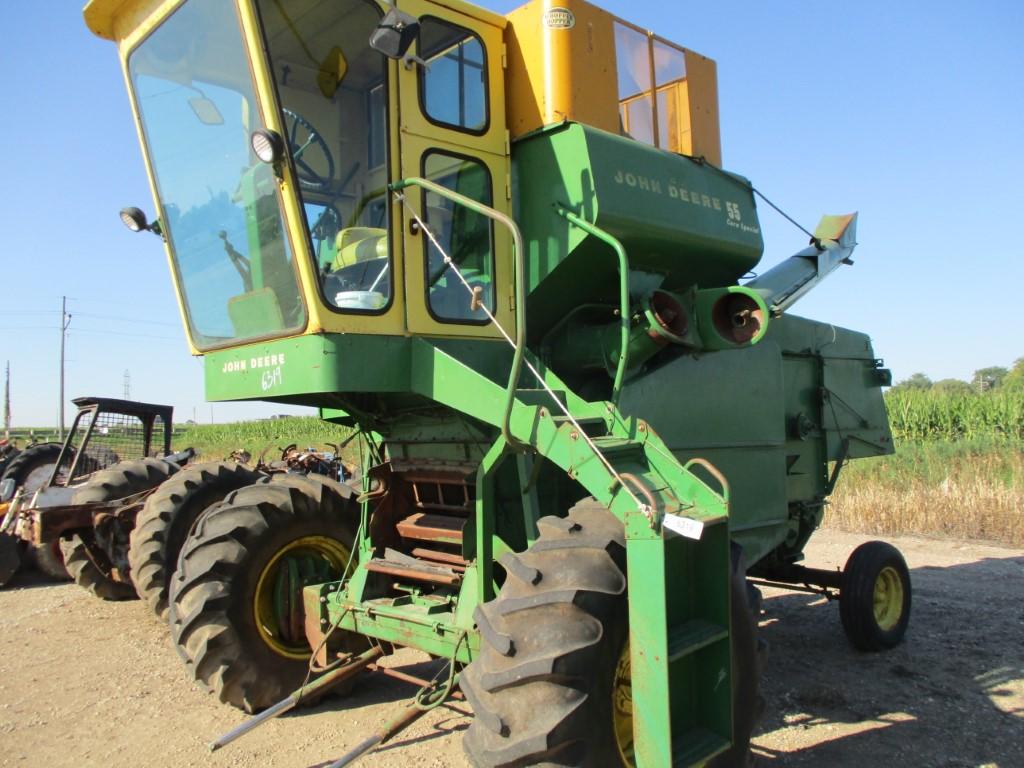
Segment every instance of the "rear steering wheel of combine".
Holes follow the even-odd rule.
[[[257,482],[266,475],[236,462],[218,462],[190,465],[163,482],[155,492],[148,497],[131,533],[128,556],[132,580],[139,597],[145,601],[159,618],[167,619],[169,590],[183,544],[200,518],[207,510],[223,501],[229,493]]]
[[[75,582],[96,596],[106,600],[120,600],[133,599],[137,596],[133,585],[116,574],[114,563],[127,562],[127,551],[104,551],[96,540],[92,529],[74,532],[69,538],[60,540],[65,567]],[[155,488],[179,470],[176,465],[154,458],[126,461],[95,473],[77,490],[72,498],[73,505],[117,500]]]
[[[279,475],[229,494],[223,503],[203,515],[182,550],[170,595],[170,624],[174,643],[196,681],[223,701],[252,713],[269,706],[300,686],[306,677],[312,652],[305,639],[302,587],[340,579],[350,559],[359,522],[359,506],[349,488],[317,476]],[[358,636],[341,632],[344,642],[354,642]]]
[[[540,537],[526,552],[501,558],[508,576],[497,598],[477,609],[475,618],[481,630],[481,654],[463,671],[460,684],[476,714],[463,741],[468,756],[481,768],[517,765],[549,764],[623,768],[634,765],[625,540],[623,525],[596,501],[588,500],[575,505],[567,518],[546,517],[539,521]],[[734,746],[705,764],[719,768],[745,768],[749,763],[749,741],[759,710],[759,669],[755,619],[749,604],[742,559],[735,557],[731,582]]]
[[[895,547],[883,541],[870,541],[859,546],[851,554],[843,570],[840,594],[840,616],[846,636],[856,648],[863,651],[880,651],[892,648],[901,642],[908,626],[911,608],[911,582],[908,568],[902,555]]]

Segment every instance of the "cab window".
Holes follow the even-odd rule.
[[[494,269],[493,226],[489,218],[426,190],[423,199],[425,222],[439,245],[440,250],[424,232],[424,247],[426,255],[426,281],[429,309],[432,316],[442,322],[485,324],[488,319],[480,304],[494,312]],[[448,189],[489,206],[492,202],[490,175],[485,165],[474,159],[434,150],[423,155],[423,176]],[[456,272],[456,268],[468,285],[464,284]]]
[[[298,287],[291,245],[287,237],[273,171],[254,157],[249,147],[250,132],[263,126],[253,88],[249,64],[234,6],[210,0],[189,0],[134,49],[128,57],[128,72],[162,209],[161,224],[166,234],[192,340],[199,349],[210,349],[236,342],[299,331],[306,325],[306,312]]]
[[[421,21],[419,37],[419,54],[428,64],[420,69],[420,92],[424,114],[432,123],[479,135],[485,132],[489,122],[486,81],[486,59],[482,42],[474,33],[462,27],[436,18],[424,17]]]
[[[382,15],[377,5],[365,0],[335,0],[329,3],[310,3],[305,0],[257,0],[282,114],[285,138],[288,143],[323,298],[329,306],[342,311],[375,313],[387,310],[393,294],[387,206],[387,70],[385,57],[369,48],[369,39]]]

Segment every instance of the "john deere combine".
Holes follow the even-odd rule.
[[[173,638],[196,677],[224,700],[252,711],[290,707],[308,669],[330,670],[313,687],[337,683],[394,646],[410,646],[451,661],[447,683],[425,688],[416,713],[460,688],[476,714],[464,742],[477,765],[746,765],[758,698],[757,590],[747,578],[839,593],[843,626],[855,646],[871,651],[899,643],[910,615],[910,580],[899,552],[877,541],[856,551],[842,574],[798,565],[844,461],[893,451],[881,391],[888,378],[865,335],[787,314],[790,306],[853,253],[857,216],[824,217],[806,249],[741,286],[763,254],[753,185],[721,167],[715,62],[578,0],[536,0],[505,17],[455,0],[164,0],[92,0],[84,11],[88,26],[119,46],[158,209],[152,224],[137,207],[121,211],[127,226],[163,237],[193,352],[205,356],[206,393],[211,400],[257,400],[318,406],[324,419],[355,429],[362,457],[362,492],[329,481],[249,484],[203,514],[184,546],[169,597]]]

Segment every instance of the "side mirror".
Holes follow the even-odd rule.
[[[371,48],[391,59],[402,59],[405,55],[418,35],[420,26],[417,18],[393,7],[383,18],[371,36],[369,43]]]

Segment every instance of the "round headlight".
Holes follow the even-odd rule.
[[[120,210],[119,215],[121,220],[127,228],[134,232],[138,232],[149,229],[145,213],[136,207],[127,207]]]
[[[273,131],[266,129],[256,129],[251,135],[251,146],[257,158],[264,163],[271,164],[277,163],[282,158],[284,150],[284,142],[280,135]]]

